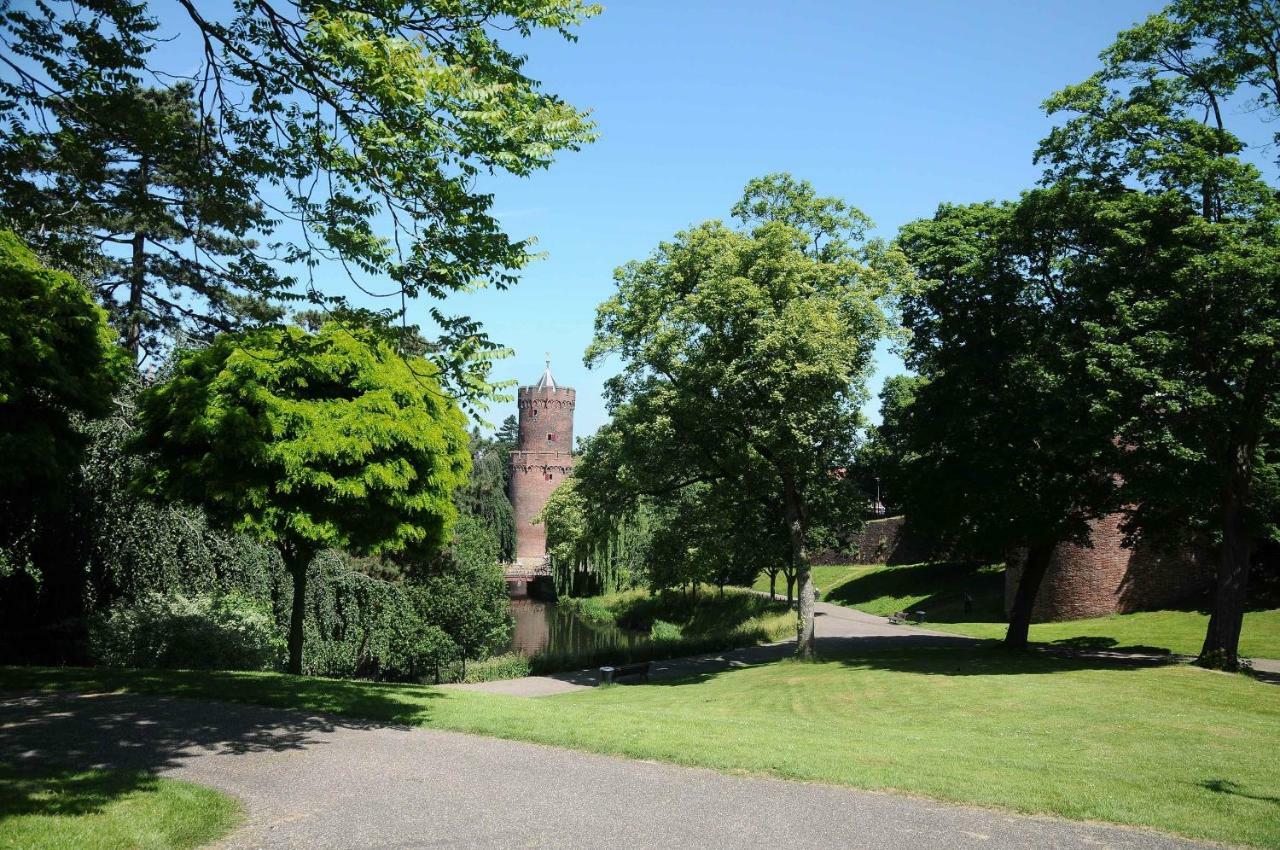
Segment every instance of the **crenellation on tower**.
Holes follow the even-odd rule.
[[[517,395],[518,417],[518,444],[510,457],[510,494],[516,525],[516,561],[524,566],[544,563],[547,557],[545,527],[532,522],[546,504],[551,494],[571,472],[573,467],[573,420],[576,398],[575,389],[557,386],[551,372],[549,358],[543,375],[535,385],[519,387]]]

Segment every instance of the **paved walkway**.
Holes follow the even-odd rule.
[[[825,847],[929,850],[933,848],[1125,848],[1129,850],[1183,850],[1207,846],[1137,830],[1030,817],[824,785],[742,777],[462,734],[382,726],[298,712],[136,695],[0,695],[0,763],[64,763],[145,769],[206,784],[238,796],[246,807],[248,822],[219,845],[226,850],[281,848],[381,850],[439,847],[679,848],[684,847]]]

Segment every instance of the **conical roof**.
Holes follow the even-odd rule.
[[[542,375],[535,386],[536,389],[549,389],[554,391],[557,387],[550,368],[550,356],[548,353],[544,371]]]

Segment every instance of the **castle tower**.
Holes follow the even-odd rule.
[[[531,522],[540,513],[554,490],[572,470],[573,422],[576,394],[575,389],[557,386],[551,374],[549,355],[546,368],[536,385],[518,388],[518,411],[519,433],[516,450],[511,453],[510,492],[516,527],[516,561],[523,567],[543,564],[547,558],[545,526]]]

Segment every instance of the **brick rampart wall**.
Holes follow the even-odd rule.
[[[898,565],[922,562],[929,558],[929,547],[904,531],[905,516],[897,516],[867,521],[862,531],[846,551],[819,551],[812,556],[811,561],[816,564],[840,564],[845,563]]]
[[[1213,582],[1214,570],[1207,557],[1189,552],[1174,554],[1160,552],[1149,546],[1126,547],[1121,527],[1122,515],[1114,514],[1091,523],[1091,547],[1063,544],[1056,549],[1036,599],[1033,620],[1039,622],[1079,619],[1163,608],[1180,602],[1202,591]],[[1021,557],[1011,561],[1005,575],[1005,594],[1006,610],[1011,606],[1022,571]]]

